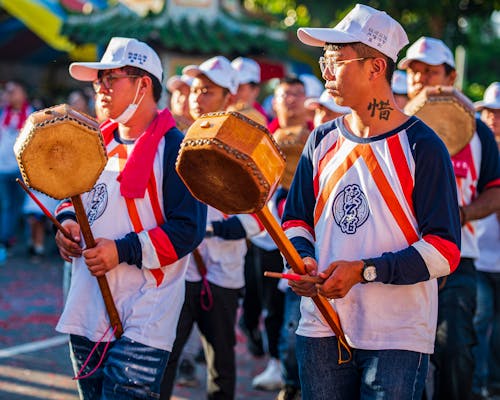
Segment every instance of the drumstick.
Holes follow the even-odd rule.
[[[272,278],[276,278],[280,279],[282,278],[295,281],[302,281],[314,283],[323,283],[324,279],[318,276],[314,276],[304,275],[289,273],[281,273],[268,271],[264,271],[264,276]]]
[[[33,200],[39,207],[42,211],[50,220],[63,235],[68,239],[76,243],[75,239],[71,235],[67,229],[63,227],[60,223],[50,212],[40,201],[20,179],[16,178],[17,182]]]

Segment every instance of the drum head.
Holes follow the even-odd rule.
[[[18,136],[14,149],[23,178],[27,185],[56,199],[62,199],[74,196],[91,190],[106,165],[107,159],[106,152],[97,123],[86,116],[81,118],[65,106],[57,106],[57,109],[53,108],[32,113]]]
[[[208,114],[195,121],[189,129],[181,146],[175,169],[195,198],[227,214],[251,213],[262,209],[278,184],[285,165],[283,156],[269,133],[261,126],[234,112]]]
[[[474,110],[472,102],[455,88],[451,87],[427,87],[406,105],[405,112],[410,115],[415,115],[432,128],[443,141],[451,156],[455,155],[463,149],[469,142],[472,138],[476,129]]]

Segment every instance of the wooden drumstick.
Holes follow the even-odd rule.
[[[66,238],[76,243],[75,239],[71,235],[68,230],[61,225],[61,224],[50,212],[40,201],[19,178],[16,178],[17,183],[21,186],[30,197],[39,207],[45,215],[56,227]]]
[[[289,273],[281,273],[269,271],[265,271],[264,276],[272,278],[276,278],[280,279],[283,278],[288,280],[297,281],[301,281],[315,283],[323,283],[324,279],[318,276],[301,275],[297,274]]]

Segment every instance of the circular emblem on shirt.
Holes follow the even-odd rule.
[[[367,219],[369,215],[369,210],[368,203],[364,194],[358,185],[352,184],[353,185],[348,185],[335,197],[332,209],[334,218],[336,223],[340,228],[343,233],[350,234],[356,233],[358,227],[360,227]]]
[[[90,202],[88,208],[87,214],[88,220],[90,225],[101,216],[106,208],[108,200],[108,196],[106,184],[101,183],[98,184],[90,191],[89,196]]]

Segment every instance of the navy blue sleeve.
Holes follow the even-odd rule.
[[[165,136],[166,142],[165,146],[164,159],[163,200],[166,222],[159,227],[166,233],[172,244],[179,259],[190,253],[200,244],[204,237],[206,228],[207,206],[196,199],[193,196],[180,178],[175,168],[175,164],[183,137],[184,137],[180,130],[173,128]]]
[[[232,217],[218,221],[212,221],[213,231],[213,235],[220,237],[226,240],[235,240],[242,239],[246,238],[246,231],[242,224],[237,216],[232,216]]]

